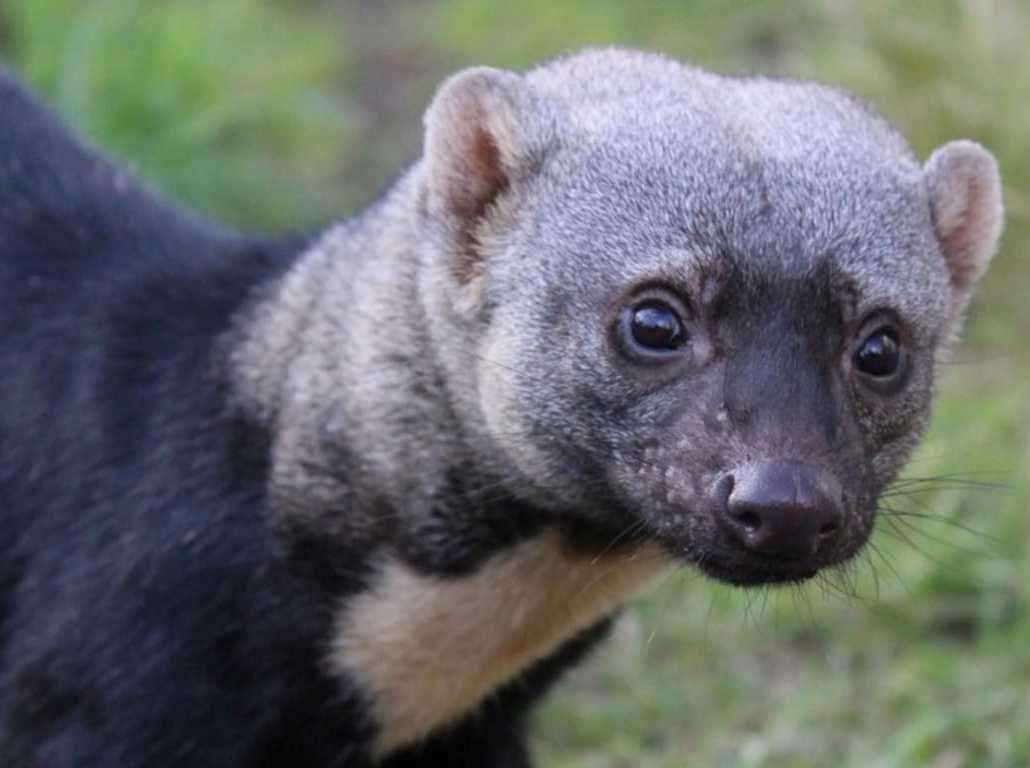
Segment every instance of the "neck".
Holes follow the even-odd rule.
[[[422,521],[426,509],[439,507],[440,500],[491,482],[479,477],[464,441],[462,424],[455,415],[423,295],[416,169],[403,178],[380,202],[354,220],[334,226],[249,308],[239,324],[242,329],[232,355],[238,398],[273,434],[271,493],[273,505],[293,522],[310,522],[323,532],[334,531],[352,541],[392,538],[412,527],[407,515]]]

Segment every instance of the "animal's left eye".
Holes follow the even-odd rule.
[[[889,379],[897,375],[901,369],[902,357],[902,350],[897,331],[887,326],[883,326],[866,336],[854,353],[853,360],[855,368],[863,374],[874,379],[883,380]]]

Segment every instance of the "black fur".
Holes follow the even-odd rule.
[[[323,664],[334,604],[362,587],[369,553],[320,539],[316,532],[286,534],[271,524],[266,501],[270,435],[231,409],[217,342],[255,288],[283,273],[307,241],[248,239],[176,210],[75,139],[10,76],[0,73],[0,496],[0,765],[13,768],[365,766],[370,732],[362,701],[346,682],[325,676]],[[476,717],[389,761],[391,768],[471,765],[526,766],[522,729],[526,708],[603,631],[600,627],[569,643],[560,653],[502,691]],[[468,544],[470,563],[536,526],[529,523]],[[469,563],[424,563],[428,570],[461,573]]]

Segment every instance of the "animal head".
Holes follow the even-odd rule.
[[[946,143],[920,166],[901,137],[882,119],[840,91],[816,84],[715,76],[654,55],[598,50],[559,60],[523,75],[489,69],[470,69],[444,82],[427,113],[424,156],[419,171],[420,216],[425,228],[424,261],[440,298],[430,309],[434,334],[448,334],[447,379],[483,461],[511,469],[508,485],[561,513],[614,531],[631,528],[718,579],[741,584],[800,580],[856,554],[872,530],[878,496],[899,471],[928,424],[936,360],[958,332],[963,310],[997,246],[1003,220],[999,175],[992,155],[972,141]]]

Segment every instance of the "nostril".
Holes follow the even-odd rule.
[[[821,537],[826,537],[837,533],[840,528],[839,522],[835,520],[830,520],[823,523],[818,530],[818,535]]]
[[[817,532],[816,537],[816,550],[820,549],[827,545],[832,540],[837,537],[841,529],[840,522],[836,519],[830,519],[822,523]]]
[[[747,509],[737,511],[732,514],[733,519],[748,533],[753,533],[758,531],[762,526],[762,521],[760,516],[752,510]]]

